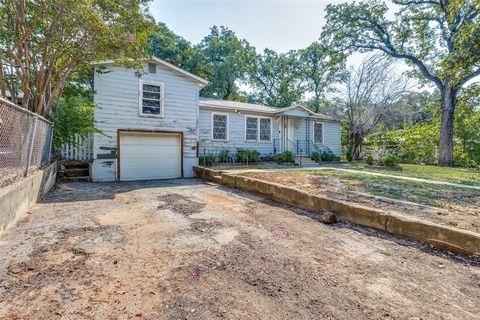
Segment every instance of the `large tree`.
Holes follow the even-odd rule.
[[[205,37],[198,46],[201,51],[201,56],[203,68],[201,75],[207,79],[209,83],[206,87],[202,89],[202,95],[209,97],[227,100],[232,99],[237,97],[239,93],[239,83],[245,80],[248,69],[248,65],[255,57],[255,48],[250,45],[245,39],[239,39],[234,32],[223,26],[220,27],[214,26],[211,30],[210,34]]]
[[[265,49],[264,53],[257,56],[254,64],[252,64],[249,75],[249,83],[253,89],[250,99],[254,102],[262,103],[270,106],[279,107],[286,107],[300,100],[304,91],[302,84],[302,70],[298,58],[298,52],[292,51],[278,55],[275,51],[269,49]]]
[[[391,0],[396,9],[394,20],[388,18],[389,7],[382,1],[375,0],[365,1],[327,6],[327,23],[323,35],[331,38],[331,43],[341,50],[379,50],[392,57],[404,60],[415,69],[422,78],[436,86],[441,94],[441,106],[442,110],[438,162],[441,166],[453,165],[453,150],[454,116],[459,92],[466,83],[480,74],[480,6],[479,0]]]
[[[333,52],[330,47],[323,43],[315,42],[306,48],[300,51],[300,61],[302,72],[302,78],[304,78],[308,92],[313,95],[311,105],[315,112],[319,113],[321,103],[325,98],[327,91],[333,88],[332,84],[341,81],[345,76],[345,54]]]
[[[407,85],[406,79],[401,75],[396,75],[392,67],[392,63],[385,56],[379,55],[374,55],[366,58],[357,68],[351,68],[349,74],[339,95],[339,101],[344,111],[344,121],[347,133],[347,141],[349,149],[354,159],[359,160],[361,155],[364,140],[367,135],[373,132],[384,119],[406,91]]]
[[[146,8],[150,0],[6,0],[0,2],[0,93],[4,96],[8,93],[16,104],[23,93],[23,105],[44,116],[48,116],[52,107],[59,97],[69,76],[76,70],[94,60],[114,59],[128,63],[129,59],[143,56],[147,37],[151,22]]]
[[[176,34],[163,23],[157,23],[153,32],[149,36],[149,52],[153,55],[166,61],[172,64],[195,74],[204,74],[205,72],[202,63],[201,53],[199,49],[184,38]]]

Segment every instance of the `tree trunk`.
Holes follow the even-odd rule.
[[[448,84],[444,86],[444,87],[441,93],[442,95],[442,112],[441,117],[440,140],[439,145],[438,164],[441,166],[452,166],[454,159],[453,151],[454,147],[453,143],[454,127],[454,114],[457,95],[457,90],[448,86]]]

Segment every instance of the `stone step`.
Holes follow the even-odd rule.
[[[318,167],[319,165],[319,164],[311,159],[310,156],[299,156],[295,157],[295,163],[302,166],[303,167]]]

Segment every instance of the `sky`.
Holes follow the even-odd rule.
[[[210,32],[210,28],[214,25],[227,27],[235,32],[239,38],[245,38],[260,53],[266,48],[282,53],[305,48],[319,38],[325,21],[325,9],[328,4],[338,4],[351,1],[347,0],[250,0],[153,0],[150,10],[156,21],[164,22],[171,30],[194,44],[198,43]],[[351,66],[359,65],[364,58],[366,54],[353,54],[347,59],[347,64]],[[401,62],[396,62],[396,69],[400,74],[407,69],[405,64]]]
[[[313,0],[309,1],[281,0],[258,0],[254,1],[242,0],[196,0],[154,0],[151,6],[151,11],[157,21],[161,21],[165,23],[175,32],[193,43],[197,43],[208,34],[211,26],[216,25],[224,25],[234,31],[240,38],[244,38],[260,52],[267,48],[280,52],[286,52],[293,49],[302,49],[318,39],[325,21],[324,16],[324,11],[327,4],[345,2],[345,0]]]

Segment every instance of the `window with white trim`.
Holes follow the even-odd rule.
[[[322,143],[323,145],[323,123],[315,122],[314,125],[314,142],[317,143]]]
[[[164,91],[162,83],[146,81],[140,81],[140,111],[141,115],[154,116],[163,116],[163,105]]]
[[[246,117],[245,134],[246,140],[248,141],[271,142],[271,118],[256,117],[252,117],[248,116],[250,117]]]
[[[228,116],[225,114],[219,114],[213,113],[212,116],[212,140],[224,140],[224,141],[228,140]]]
[[[270,141],[271,139],[271,119],[267,118],[260,118],[260,125],[259,123],[260,131],[260,141]]]
[[[248,117],[246,119],[246,140],[253,141],[257,141],[258,137],[258,118]]]

